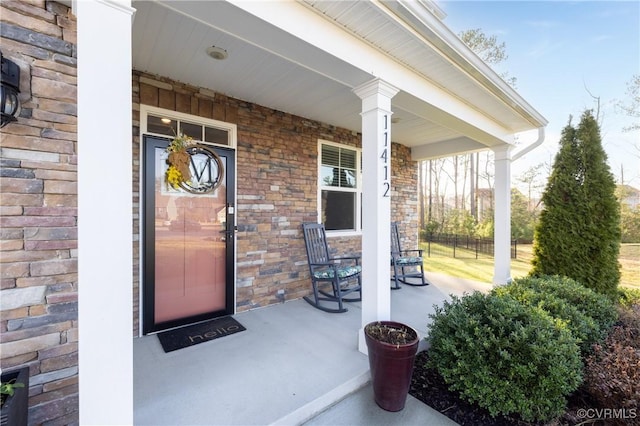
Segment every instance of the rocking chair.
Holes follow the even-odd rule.
[[[393,266],[394,272],[392,279],[394,280],[393,290],[400,289],[399,283],[415,286],[425,286],[430,284],[426,279],[424,273],[422,251],[421,249],[409,250],[404,250],[401,248],[399,231],[397,222],[391,222],[391,265]],[[420,283],[410,282],[406,280],[408,278],[418,278],[422,281]]]
[[[305,296],[304,299],[313,306],[321,310],[332,313],[346,312],[343,302],[361,301],[361,266],[359,262],[359,257],[330,257],[324,225],[313,223],[303,223],[303,231],[313,292],[313,296]],[[324,302],[338,303],[337,309],[325,306]],[[359,297],[345,298],[349,293],[360,292]]]

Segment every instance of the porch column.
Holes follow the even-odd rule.
[[[77,19],[78,60],[77,97],[78,131],[78,266],[79,424],[133,424],[133,418],[132,253],[133,236],[132,223],[132,134],[131,33],[133,9],[129,0],[83,0],[72,3]]]
[[[390,210],[391,188],[391,98],[398,92],[396,88],[376,78],[354,89],[354,93],[362,99],[362,163],[363,177],[362,226],[363,230],[362,239],[362,327],[359,334],[359,351],[367,353],[363,329],[366,324],[373,321],[390,319]]]
[[[510,171],[511,165],[511,145],[504,145],[493,149],[495,156],[495,184],[494,189],[495,195],[494,206],[494,272],[493,285],[502,285],[506,284],[511,280],[510,269],[511,225],[511,188],[510,179],[511,175]]]

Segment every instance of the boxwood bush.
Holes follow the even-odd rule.
[[[564,321],[571,332],[578,340],[579,345],[583,355],[590,352],[592,344],[601,340],[604,334],[599,324],[588,314],[577,306],[558,296],[557,292],[545,291],[541,291],[534,286],[528,285],[532,280],[515,280],[511,284],[495,288],[491,294],[501,297],[511,297],[523,304],[534,307],[538,307],[546,312],[552,317]]]
[[[428,338],[430,342],[429,364],[438,370],[452,391],[458,391],[462,398],[487,409],[492,416],[517,414],[526,421],[547,421],[562,413],[566,405],[566,397],[577,388],[581,381],[581,371],[582,365],[577,340],[562,321],[553,318],[540,308],[524,305],[510,297],[500,297],[475,292],[460,298],[453,296],[452,301],[435,308]]]
[[[586,287],[576,280],[567,277],[557,276],[541,276],[539,277],[526,277],[515,280],[520,284],[538,292],[552,294],[567,301],[570,305],[574,306],[581,312],[591,317],[599,326],[601,334],[599,338],[603,338],[617,319],[617,315],[614,302],[608,297]]]

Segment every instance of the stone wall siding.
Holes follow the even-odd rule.
[[[301,223],[317,221],[317,197],[318,143],[319,139],[360,147],[361,134],[247,102],[164,78],[134,71],[133,75],[134,123],[134,158],[139,159],[139,105],[144,104],[236,124],[238,129],[237,154],[237,253],[236,300],[237,310],[241,311],[277,303],[277,290],[284,290],[286,300],[299,298],[310,293],[310,284]],[[392,144],[392,219],[402,222],[403,238],[407,246],[417,245],[417,165],[410,157],[410,149],[397,144]],[[338,253],[360,253],[361,237],[330,237],[330,247]],[[140,164],[136,159],[133,182],[135,207],[139,206],[138,181]],[[137,275],[134,284],[135,309],[134,318],[138,317],[138,293],[139,283]],[[142,214],[137,210],[134,214],[134,230],[140,229],[137,219]],[[137,247],[134,264],[139,264]],[[139,331],[136,323],[133,334]]]
[[[418,207],[418,162],[411,160],[411,151],[408,147],[397,144],[392,144],[392,171],[391,210],[391,221],[398,221],[401,243],[401,247],[408,250],[418,248],[419,234],[418,230],[419,226],[418,220],[419,216]]]
[[[26,366],[30,369],[29,424],[78,424],[77,203],[76,22],[68,7],[56,2],[32,0],[28,1],[4,1],[0,3],[1,49],[4,56],[19,65],[21,74],[20,84],[22,109],[18,120],[1,129],[0,225],[1,283],[0,342],[2,370]]]

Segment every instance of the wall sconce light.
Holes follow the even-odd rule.
[[[16,115],[18,115],[19,107],[18,92],[19,94],[20,69],[17,64],[3,57],[0,52],[1,68],[1,80],[0,103],[0,109],[1,117],[0,128],[4,127],[8,123],[17,120]]]

